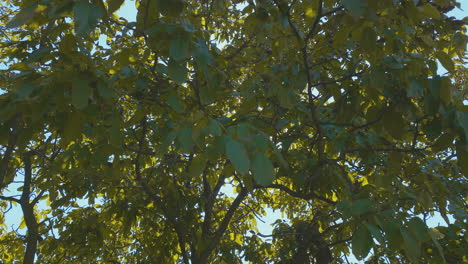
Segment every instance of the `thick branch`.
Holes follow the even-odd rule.
[[[205,216],[204,217],[204,221],[202,227],[202,234],[205,236],[211,233],[211,223],[212,217],[213,211],[212,213],[214,203],[219,192],[219,191],[224,183],[225,179],[225,175],[223,174],[221,175],[220,175],[216,184],[214,188],[205,194],[207,196],[205,196],[207,200],[204,207]],[[208,182],[205,183],[206,178],[205,180],[206,175],[204,173],[204,184],[208,185]],[[207,185],[203,188],[208,187]]]
[[[6,175],[8,171],[8,164],[11,157],[11,155],[16,145],[16,142],[19,134],[17,130],[18,130],[19,124],[21,117],[21,115],[18,115],[15,119],[13,127],[9,134],[9,138],[7,146],[0,164],[0,190],[6,185],[5,180]]]
[[[24,257],[23,264],[33,264],[35,256],[37,249],[37,244],[39,237],[37,220],[34,214],[34,205],[29,202],[30,193],[32,176],[31,157],[31,153],[25,153],[23,157],[25,175],[23,189],[22,194],[20,199],[20,203],[22,210],[27,229],[28,229],[26,239],[26,251]]]
[[[247,194],[248,193],[246,188],[242,188],[240,192],[235,199],[229,208],[218,229],[215,233],[214,236],[210,239],[209,244],[206,249],[201,252],[199,256],[193,256],[197,259],[193,259],[192,262],[194,264],[198,264],[207,263],[208,258],[212,252],[216,247],[224,234],[229,225],[234,214]]]

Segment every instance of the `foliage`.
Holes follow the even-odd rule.
[[[460,5],[452,0],[203,0],[137,0],[137,21],[129,21],[116,15],[124,0],[2,0],[0,23],[0,88],[0,152],[0,206],[5,213],[12,205],[21,206],[25,236],[3,225],[0,234],[1,263],[79,263],[343,263],[351,253],[369,263],[467,263],[466,255],[468,144],[468,111],[462,100],[466,99],[466,21],[447,16],[447,12]],[[257,221],[267,207],[282,213],[283,218],[275,222],[272,235],[258,233]],[[447,221],[446,226],[430,227],[425,222],[436,213]],[[449,72],[438,76],[438,61]]]

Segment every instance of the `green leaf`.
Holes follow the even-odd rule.
[[[35,3],[22,10],[13,17],[6,25],[7,28],[12,28],[19,27],[23,25],[32,19],[36,14],[36,10],[38,9],[39,5]]]
[[[421,246],[419,242],[416,238],[414,234],[407,228],[403,226],[401,227],[400,228],[401,234],[403,238],[405,250],[407,255],[411,260],[416,261],[420,257],[421,253]]]
[[[180,15],[183,10],[185,5],[183,0],[160,0],[158,1],[159,3],[160,11],[163,15],[175,17]]]
[[[75,28],[77,35],[82,35],[87,33],[93,29],[97,25],[99,18],[103,16],[101,9],[93,3],[91,3],[86,0],[82,0],[75,2],[73,7],[75,23],[76,23]]]
[[[425,16],[430,18],[439,19],[440,19],[440,15],[441,15],[439,11],[432,5],[428,3],[420,7],[418,7],[420,12]]]
[[[366,10],[367,5],[367,1],[365,0],[342,0],[343,6],[350,12],[353,17],[358,17],[363,16]]]
[[[169,53],[171,58],[177,61],[183,60],[189,57],[190,55],[190,39],[186,38],[186,34],[177,34],[177,37],[171,40],[170,42]]]
[[[435,55],[436,57],[445,69],[450,72],[453,72],[455,68],[454,64],[451,58],[447,53],[443,52],[437,52]]]
[[[360,40],[361,43],[363,48],[367,51],[369,52],[373,51],[376,47],[377,34],[375,33],[374,29],[370,27],[367,27],[363,29],[362,34]]]
[[[438,251],[440,255],[444,261],[444,263],[446,262],[445,257],[442,246],[440,244],[437,240],[444,238],[444,235],[439,231],[435,228],[430,228],[432,229],[428,229],[429,234],[432,240],[432,241],[438,250]]]
[[[175,60],[170,59],[169,63],[167,68],[169,77],[176,82],[180,84],[182,84],[187,81],[188,76],[187,75],[187,69],[184,65],[184,63],[180,63],[175,61]]]
[[[383,245],[385,242],[385,240],[382,234],[382,232],[379,228],[374,225],[367,223],[365,223],[365,224],[369,231],[372,235],[375,239],[376,238],[379,243]]]
[[[172,131],[168,133],[165,133],[165,137],[163,138],[162,143],[159,149],[160,149],[162,153],[164,153],[168,150],[167,149],[173,142],[177,137],[177,131]]]
[[[192,151],[195,143],[193,140],[192,135],[192,128],[184,128],[180,130],[179,130],[177,134],[177,139],[180,145],[181,150],[186,153],[188,153]]]
[[[457,162],[461,170],[464,175],[468,175],[468,151],[465,151],[465,147],[468,141],[466,138],[465,141],[465,146],[462,145],[464,144],[458,143],[456,147],[457,153]]]
[[[201,39],[200,38],[196,44],[197,48],[193,53],[194,58],[195,56],[195,61],[198,66],[205,72],[209,71],[207,66],[212,63],[213,59],[213,58],[209,51],[208,47],[205,42]]]
[[[443,150],[447,148],[452,145],[454,138],[454,136],[450,133],[444,133],[435,141],[431,148],[435,151],[438,152]]]
[[[278,148],[278,147],[273,144],[272,147],[273,147],[273,151],[277,159],[283,167],[287,169],[289,168],[289,164],[288,163],[285,159],[283,155],[279,149]]]
[[[205,168],[207,161],[207,159],[200,155],[198,155],[194,157],[190,165],[189,169],[189,173],[192,177],[196,177],[202,174]]]
[[[445,105],[449,105],[452,98],[451,89],[451,82],[449,77],[442,77],[440,81],[440,86],[441,84],[440,91],[440,98]]]
[[[274,170],[273,164],[271,162],[264,154],[257,152],[255,155],[252,165],[252,171],[254,178],[257,183],[261,185],[266,186],[270,185],[274,180],[275,179]]]
[[[405,132],[405,123],[400,113],[394,110],[390,110],[390,111],[385,112],[383,116],[383,124],[385,129],[393,138],[398,139],[402,139],[403,136]]]
[[[266,137],[263,133],[259,133],[254,135],[253,138],[255,145],[256,149],[260,152],[264,152],[267,151],[270,144],[270,142],[267,136]]]
[[[110,0],[106,3],[108,3],[108,13],[111,14],[118,10],[121,7],[125,0]]]
[[[84,76],[83,75],[79,75],[78,77],[73,80],[72,87],[72,104],[79,109],[85,108],[88,104],[88,100],[91,92],[91,88],[89,84],[89,80]]]
[[[358,228],[353,234],[352,239],[352,251],[358,260],[365,258],[368,254],[373,245],[373,242],[371,234],[366,226],[361,224]]]
[[[425,242],[430,239],[430,238],[427,225],[419,218],[417,217],[413,217],[408,223],[408,227],[409,229],[418,240],[421,243]]]
[[[421,81],[416,79],[412,79],[410,82],[410,84],[409,89],[407,93],[408,97],[414,97],[418,98],[422,96],[423,94],[423,85]]]
[[[464,132],[465,140],[466,141],[468,142],[468,112],[461,112],[459,110],[456,114],[457,120],[459,125],[463,128]]]
[[[113,146],[119,148],[122,146],[122,134],[120,128],[120,123],[116,115],[112,118],[111,128],[110,126],[109,131],[109,135],[108,140],[109,138],[109,143]]]
[[[107,84],[103,81],[98,81],[97,83],[97,87],[96,87],[98,92],[101,97],[106,98],[116,98],[116,96],[114,92],[108,84]]]
[[[245,123],[239,123],[241,124],[237,125],[237,130],[236,128],[238,138],[242,140],[244,140],[248,139],[249,135],[250,135],[248,125]]]
[[[248,171],[250,167],[250,161],[246,150],[244,146],[244,145],[237,141],[232,139],[231,139],[226,142],[226,154],[227,156],[234,166],[239,173],[244,174],[248,173]]]
[[[211,119],[209,125],[209,129],[210,131],[213,135],[218,137],[222,135],[222,130],[220,125],[218,121],[214,119]]]
[[[400,230],[400,225],[397,221],[393,220],[389,220],[383,223],[382,229],[384,230],[386,239],[387,239],[389,249],[395,251],[400,249],[403,242],[403,241]]]
[[[64,125],[63,136],[61,143],[64,147],[68,145],[71,141],[76,139],[77,138],[81,135],[84,119],[82,113],[77,111],[72,112],[74,113],[67,114],[67,118]]]
[[[34,89],[34,85],[33,85],[29,83],[24,83],[20,85],[19,84],[19,88],[16,92],[17,98],[18,96],[18,100],[23,100],[27,98],[32,92]]]
[[[182,113],[186,111],[185,110],[182,105],[179,99],[175,93],[171,93],[168,98],[167,101],[168,105],[172,108],[178,113]]]
[[[361,200],[357,200],[353,201],[351,208],[351,213],[354,215],[359,215],[364,214],[371,211],[372,209],[372,201],[371,201],[367,199],[359,199]]]

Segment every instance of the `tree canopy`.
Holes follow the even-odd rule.
[[[351,254],[367,263],[466,263],[467,239],[468,107],[466,103],[466,19],[459,20],[446,14],[461,4],[453,0],[143,0],[126,2],[137,6],[136,22],[115,15],[125,0],[2,0],[0,14],[0,263],[251,263],[304,264],[347,263]],[[268,208],[280,213],[271,234],[260,234],[257,226]],[[11,230],[4,222],[12,207],[22,208],[21,230]],[[442,226],[429,226],[426,221],[438,214],[446,223]]]

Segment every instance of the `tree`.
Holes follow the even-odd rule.
[[[27,232],[21,233],[2,225],[0,239],[1,263],[186,263],[345,263],[351,253],[369,263],[466,263],[467,229],[468,116],[466,100],[466,21],[449,17],[446,13],[460,4],[452,0],[271,0],[243,1],[135,0],[138,11],[136,21],[129,21],[116,15],[124,0],[5,0],[0,10],[1,43],[0,108],[0,207],[6,216],[13,205],[22,208],[22,224]],[[258,233],[257,220],[268,207],[282,213],[283,218],[276,221],[272,235]],[[428,227],[427,220],[439,213],[447,225]],[[438,62],[448,71],[438,76]]]

